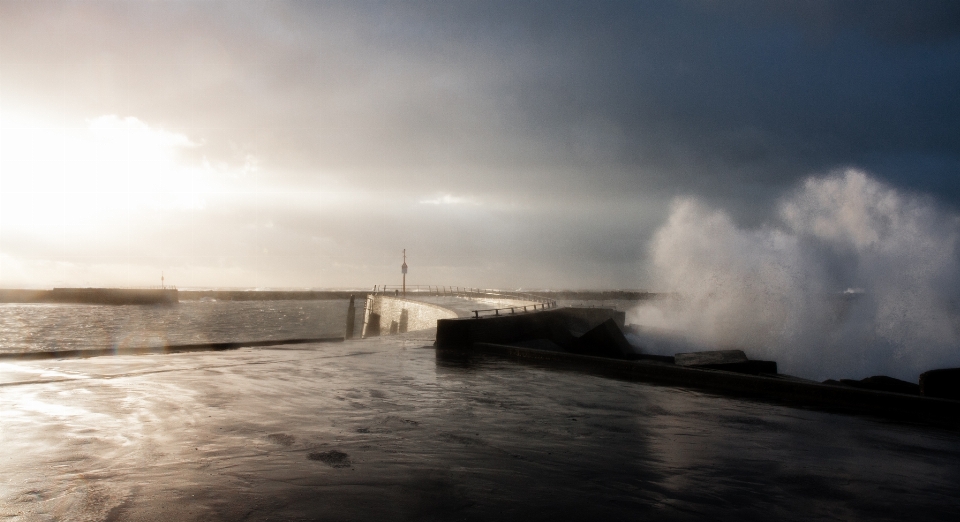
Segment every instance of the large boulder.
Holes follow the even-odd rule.
[[[933,397],[949,399],[960,400],[960,368],[951,368],[949,369],[939,369],[928,371],[920,375],[919,382],[920,391],[923,395]]]

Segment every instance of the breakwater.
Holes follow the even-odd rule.
[[[427,329],[435,327],[439,319],[449,319],[458,316],[455,312],[437,305],[398,297],[385,295],[372,294],[367,296],[362,334],[363,337],[373,337],[388,333],[393,334]]]
[[[721,394],[762,400],[781,404],[841,413],[865,414],[900,421],[917,422],[956,429],[960,426],[960,401],[916,395],[829,385],[790,377],[764,374],[755,375],[705,368],[686,367],[659,360],[621,360],[604,357],[546,350],[514,345],[478,342],[467,347],[437,346],[437,358],[452,358],[460,360],[482,354],[506,357],[517,361],[561,369],[569,369],[627,380],[698,389]]]
[[[115,303],[98,301],[106,296],[108,300],[122,301],[130,295],[148,295],[152,292],[173,292],[176,296],[176,301],[214,300],[219,301],[293,301],[349,299],[351,295],[360,294],[364,291],[352,290],[342,290],[320,291],[310,290],[296,291],[274,290],[201,290],[147,289],[83,288],[58,288],[53,290],[43,289],[0,289],[0,303],[80,303],[111,304]],[[139,302],[133,303],[123,302],[119,304],[148,304],[152,302]],[[88,294],[81,297],[71,295],[71,291],[80,291],[73,294]],[[162,300],[157,302],[167,302]]]
[[[51,290],[36,290],[6,289],[0,290],[0,302],[11,303],[53,303],[118,305],[135,304],[176,304],[179,300],[177,289],[132,289],[110,288],[55,288]]]
[[[353,295],[361,294],[365,291],[355,290],[312,291],[314,290],[294,291],[270,290],[180,290],[178,298],[182,301],[208,299],[213,299],[219,301],[257,301],[306,300],[327,300],[348,299]]]
[[[939,369],[922,374],[920,385],[882,376],[875,376],[864,380],[821,383],[779,374],[776,361],[750,360],[739,350],[704,351],[666,356],[644,353],[642,347],[631,345],[624,336],[624,313],[608,308],[570,308],[493,316],[444,319],[438,320],[435,346],[439,357],[469,357],[473,354],[489,354],[562,366],[653,383],[706,389],[710,391],[837,411],[868,414],[953,427],[960,426],[960,385],[960,369]]]

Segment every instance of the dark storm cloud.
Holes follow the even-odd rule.
[[[899,183],[909,174],[913,183],[958,197],[952,180],[960,151],[955,125],[960,115],[960,49],[958,8],[954,2],[802,3],[673,2],[667,3],[406,3],[402,4],[252,3],[231,10],[226,3],[71,4],[52,26],[61,28],[53,38],[31,30],[29,40],[6,46],[76,66],[69,75],[95,75],[98,63],[119,85],[121,102],[220,139],[307,171],[326,166],[380,175],[387,169],[459,186],[466,182],[447,169],[513,178],[521,171],[533,188],[553,177],[589,178],[611,189],[721,191],[733,184],[780,186],[812,171],[857,163]]]
[[[954,130],[960,115],[960,101],[955,94],[960,86],[960,45],[956,4],[911,4],[888,10],[886,4],[867,5],[853,13],[849,5],[820,4],[773,10],[761,5],[683,3],[650,8],[649,3],[609,10],[572,9],[537,37],[528,40],[545,63],[511,85],[519,90],[528,129],[552,142],[568,145],[562,160],[570,162],[579,135],[616,145],[614,161],[628,179],[640,179],[642,189],[685,190],[709,197],[758,187],[780,188],[807,174],[847,165],[863,166],[898,184],[936,190],[953,201],[958,197],[955,172],[960,158],[960,138]],[[592,133],[591,125],[606,130]]]
[[[436,266],[462,266],[466,259],[515,257],[533,273],[547,257],[548,271],[569,282],[591,266],[613,275],[596,280],[625,287],[650,233],[663,221],[670,196],[690,193],[730,210],[745,223],[765,221],[776,199],[805,176],[850,166],[864,168],[895,186],[924,191],[951,205],[960,205],[960,96],[960,7],[954,2],[480,2],[134,2],[0,3],[0,88],[5,97],[82,119],[105,114],[131,115],[156,126],[185,134],[203,146],[185,152],[210,161],[238,165],[255,156],[265,181],[292,189],[319,190],[331,181],[368,193],[369,216],[350,223],[326,214],[272,207],[231,209],[238,217],[277,213],[276,225],[301,239],[302,256],[331,255],[307,248],[311,229],[325,228],[323,247],[374,258],[376,248],[355,238],[372,237],[392,253],[403,242],[376,225],[404,219],[420,228],[422,248],[433,250]],[[219,250],[241,255],[248,232],[220,233],[231,219],[209,218],[195,233],[236,240]],[[445,194],[473,199],[482,210],[458,210],[443,216],[416,201]],[[492,221],[500,232],[465,242],[455,227],[485,229]],[[273,230],[270,242],[288,236]]]

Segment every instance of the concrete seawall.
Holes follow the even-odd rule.
[[[534,338],[550,338],[555,331],[562,330],[567,331],[566,335],[580,335],[609,319],[613,320],[621,329],[624,325],[624,312],[603,308],[561,308],[542,311],[523,313],[507,314],[494,317],[445,319],[436,323],[437,328],[436,343],[438,347],[468,347],[477,342],[494,343],[506,343]]]
[[[458,317],[455,312],[437,305],[392,296],[378,295],[367,295],[362,337],[372,337],[387,334],[404,333],[410,331],[422,330],[435,327],[438,320]]]

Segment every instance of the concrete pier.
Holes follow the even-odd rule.
[[[434,304],[416,300],[380,294],[372,294],[367,296],[362,337],[375,337],[385,333],[394,334],[435,328],[438,320],[457,317],[457,312]]]

